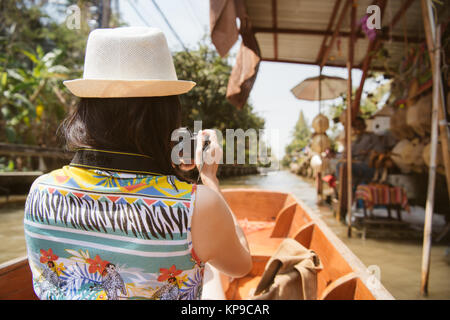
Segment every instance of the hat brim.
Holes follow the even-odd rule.
[[[103,98],[126,97],[142,97],[165,96],[177,95],[185,93],[191,90],[196,84],[195,82],[182,80],[117,80],[95,79],[77,79],[73,80],[66,80],[63,83],[73,95],[80,97]]]

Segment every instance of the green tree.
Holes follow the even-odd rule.
[[[65,79],[81,78],[82,74],[86,41],[91,28],[88,22],[94,18],[91,8],[97,2],[84,0],[67,0],[65,5],[52,4],[47,1],[33,2],[22,0],[5,0],[0,2],[0,141],[46,146],[59,146],[55,133],[59,124],[66,114],[76,103],[77,99],[67,91],[61,81]],[[80,10],[80,24],[78,29],[71,29],[67,27],[65,19],[69,5],[77,5]],[[110,20],[110,26],[119,26],[123,24],[117,15],[113,14]],[[47,12],[49,8],[56,14],[49,16]]]
[[[59,23],[45,13],[46,5],[45,1],[38,5],[22,0],[0,2],[0,72],[0,141],[48,146],[59,146],[55,135],[56,129],[70,107],[74,106],[76,99],[63,87],[62,80],[69,78],[77,78],[81,76],[84,57],[85,42],[90,29],[86,22],[81,24],[81,29],[69,30],[64,21]],[[83,5],[88,2],[80,0],[80,5],[88,11]]]
[[[45,145],[54,143],[54,133],[46,129],[53,128],[58,125],[57,121],[63,117],[65,113],[63,107],[66,101],[61,90],[61,80],[66,78],[68,72],[67,68],[56,63],[61,53],[61,49],[55,49],[47,53],[43,52],[42,48],[38,45],[37,52],[32,52],[24,50],[20,51],[32,62],[32,68],[7,68],[3,71],[0,71],[2,92],[1,97],[1,111],[3,120],[6,126],[6,137],[8,141],[14,142]]]
[[[64,79],[80,78],[82,74],[86,41],[91,28],[87,22],[94,18],[90,9],[95,2],[82,0],[67,0],[66,5],[58,6],[59,18],[65,17],[67,7],[75,3],[81,10],[80,29],[70,30],[64,21],[59,21],[45,12],[50,4],[45,1],[36,3],[25,0],[11,1],[0,1],[0,141],[55,147],[59,146],[55,133],[59,124],[66,114],[77,103],[77,98],[70,94],[62,83]],[[195,50],[174,53],[174,61],[179,79],[194,80],[198,85],[187,94],[180,97],[183,107],[183,122],[192,129],[194,120],[203,120],[203,128],[216,128],[225,133],[225,129],[263,129],[265,120],[255,114],[251,105],[247,103],[240,111],[226,100],[226,89],[232,66],[226,60],[221,58],[213,48],[203,43]],[[111,26],[124,25],[117,16],[113,15],[110,21]]]
[[[228,64],[227,60],[221,58],[215,50],[214,50],[202,42],[197,50],[185,51],[178,52],[174,54],[174,62],[177,73],[179,79],[184,79],[196,82],[196,86],[188,93],[180,96],[181,101],[183,108],[183,123],[192,129],[194,120],[202,120],[203,124],[203,128],[215,128],[225,133],[225,129],[235,129],[240,128],[245,130],[252,128],[257,129],[264,129],[264,119],[255,114],[252,106],[247,102],[242,109],[238,109],[229,102],[226,98],[226,93],[228,81],[231,72],[232,66]]]
[[[294,128],[293,133],[293,138],[290,144],[286,146],[285,152],[285,156],[282,161],[283,166],[287,166],[294,155],[300,152],[303,148],[307,146],[310,140],[311,136],[311,131],[307,121],[304,116],[303,111],[301,111],[297,122]]]
[[[186,94],[180,96],[182,106],[183,120],[183,125],[188,127],[193,130],[194,121],[201,120],[203,129],[208,128],[214,128],[220,130],[225,138],[226,129],[242,129],[245,131],[249,129],[254,129],[257,131],[264,128],[264,119],[259,116],[253,111],[253,107],[247,102],[242,109],[238,109],[229,102],[226,98],[226,93],[228,81],[232,67],[226,59],[222,59],[214,49],[202,42],[196,50],[178,52],[174,54],[174,62],[178,77],[180,79],[190,80],[196,82],[196,86]],[[247,163],[249,153],[248,139],[245,146]],[[235,160],[237,151],[235,147]],[[226,147],[224,138],[224,147]]]

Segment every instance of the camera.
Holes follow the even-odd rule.
[[[179,141],[175,144],[181,151],[179,155],[184,158],[192,161],[195,159],[195,152],[197,144],[197,133],[193,133],[186,127],[182,127],[176,130],[175,130],[174,134],[179,138],[173,141]],[[207,149],[210,143],[209,137],[207,135],[204,142],[203,151]],[[184,157],[184,151],[191,152],[188,158]]]

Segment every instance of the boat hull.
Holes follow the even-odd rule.
[[[34,292],[32,282],[32,276],[27,257],[21,257],[0,265],[0,300],[38,300]]]
[[[225,297],[232,300],[246,299],[251,291],[256,287],[263,273],[267,262],[283,240],[288,237],[294,239],[307,248],[314,250],[321,260],[324,268],[317,273],[317,293],[318,299],[327,300],[360,300],[393,299],[393,297],[373,275],[369,273],[364,265],[350,250],[309,207],[289,193],[278,192],[258,189],[224,189],[223,194],[237,219],[268,226],[248,233],[247,237],[253,261],[253,269],[249,274],[241,278],[233,280],[226,288]],[[32,277],[27,258],[23,257],[0,265],[0,300],[31,300],[36,299],[32,285]]]

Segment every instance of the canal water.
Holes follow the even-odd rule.
[[[222,179],[221,188],[259,188],[290,192],[303,201],[319,215],[335,233],[361,260],[367,266],[378,266],[381,272],[381,282],[396,299],[422,299],[419,293],[420,283],[422,251],[422,240],[388,240],[381,238],[374,239],[355,236],[351,238],[347,238],[347,228],[335,219],[330,209],[326,207],[317,205],[315,188],[313,184],[287,171],[270,172],[266,175],[252,175]],[[26,254],[23,230],[23,202],[0,207],[0,263]],[[448,246],[444,245],[433,244],[431,252],[431,263],[429,285],[429,299],[450,299],[450,269],[449,258],[446,252]]]

